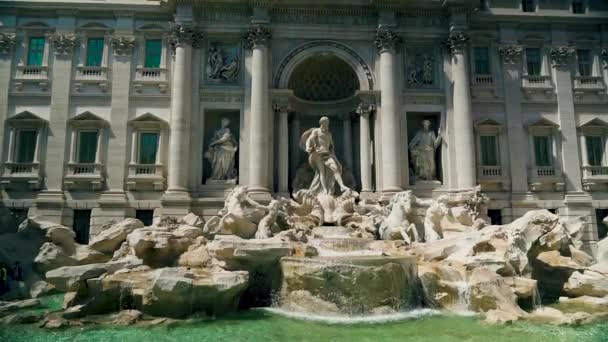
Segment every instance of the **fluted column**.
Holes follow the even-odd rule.
[[[292,180],[294,178],[298,167],[299,167],[300,155],[299,138],[300,140],[300,115],[297,113],[293,113],[292,116],[290,131],[291,140],[290,147],[290,176]]]
[[[352,172],[353,166],[353,160],[352,137],[352,130],[351,113],[346,113],[343,117],[343,143],[344,163]]]
[[[476,185],[475,152],[475,144],[472,117],[469,72],[468,52],[467,47],[468,37],[461,32],[451,32],[447,40],[447,45],[451,53],[452,57],[453,93],[453,103],[455,142],[455,149],[457,172],[458,188],[468,188]]]
[[[361,192],[370,192],[372,191],[371,153],[370,118],[371,113],[375,110],[375,105],[360,105],[356,112],[360,118],[359,130],[360,140],[360,164],[361,186]]]
[[[402,190],[401,183],[401,153],[399,132],[400,128],[400,123],[398,109],[397,87],[396,76],[397,72],[396,61],[396,48],[401,42],[401,38],[391,31],[385,28],[380,27],[377,32],[375,43],[379,51],[380,59],[380,73],[381,107],[380,118],[382,137],[381,135],[382,155],[382,192],[392,193]]]
[[[272,123],[269,119],[268,110],[268,99],[269,95],[268,80],[268,44],[271,37],[270,29],[262,25],[253,25],[249,29],[245,36],[246,44],[252,51],[251,76],[251,101],[250,122],[251,122],[249,134],[250,138],[249,154],[250,168],[248,189],[251,191],[265,193],[269,192],[269,158],[270,154],[269,145],[270,133],[272,130]]]
[[[278,151],[278,192],[286,195],[289,191],[288,187],[289,173],[289,128],[288,126],[289,106],[275,106],[275,112],[278,117],[279,128],[278,131],[279,140]]]
[[[175,47],[175,53],[171,93],[171,112],[170,127],[171,131],[170,135],[169,144],[167,192],[187,192],[190,148],[190,129],[191,103],[190,99],[191,87],[191,71],[192,45],[201,40],[201,33],[194,27],[190,25],[178,24],[173,27],[171,34],[171,40]]]

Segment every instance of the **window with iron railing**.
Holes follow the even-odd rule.
[[[541,75],[542,61],[540,48],[526,48],[526,64],[527,70],[526,68],[527,75],[537,76]]]
[[[552,155],[551,136],[534,136],[533,138],[535,165],[539,167],[545,167],[552,166],[553,162],[552,161]]]
[[[474,47],[474,53],[475,73],[478,75],[487,75],[491,74],[490,67],[490,62],[489,51],[488,47]]]
[[[586,136],[585,141],[587,152],[587,161],[590,166],[602,166],[604,157],[604,148],[605,150],[604,140],[602,136]]]
[[[496,135],[480,135],[480,156],[482,166],[499,166],[499,159],[498,140]]]
[[[91,67],[100,67],[102,64],[104,48],[104,38],[90,38],[87,40],[86,59],[86,66]]]
[[[33,129],[25,129],[17,131],[17,142],[15,148],[15,161],[18,163],[33,163],[36,149],[37,137],[37,130]]]
[[[45,44],[45,37],[30,37],[29,40],[27,55],[27,66],[42,66],[44,56]]]
[[[78,150],[78,156],[77,163],[94,163],[96,159],[97,148],[98,140],[98,130],[92,130],[90,131],[79,131]]]
[[[162,41],[159,39],[147,39],[145,42],[145,49],[144,68],[160,68],[162,51]]]
[[[592,70],[593,62],[591,56],[591,51],[586,49],[578,49],[577,52],[578,71],[579,75],[584,77],[588,76],[592,76]]]

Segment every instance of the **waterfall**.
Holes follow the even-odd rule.
[[[533,293],[532,296],[532,306],[533,310],[542,309],[542,302],[539,290],[538,289],[538,285],[537,283],[534,287]]]
[[[122,283],[121,282],[119,289],[120,293],[119,300],[119,311],[125,310],[129,310],[134,308],[134,301],[132,288],[130,284]]]
[[[464,281],[458,281],[453,283],[457,290],[457,299],[456,308],[458,311],[467,312],[469,311],[470,301],[470,293],[471,289],[467,281],[463,280]]]

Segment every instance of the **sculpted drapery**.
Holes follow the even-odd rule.
[[[209,178],[211,180],[230,180],[236,178],[235,165],[235,154],[238,148],[237,142],[228,126],[230,122],[227,118],[221,119],[221,128],[215,132],[205,156],[211,163],[211,174]]]

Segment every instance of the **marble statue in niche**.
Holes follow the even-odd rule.
[[[221,127],[215,131],[208,148],[205,157],[211,164],[211,173],[208,180],[233,181],[236,179],[237,173],[235,166],[235,155],[238,148],[237,142],[229,127],[230,121],[226,118],[221,118]]]
[[[435,60],[432,52],[428,52],[428,49],[415,49],[410,51],[408,60],[407,77],[408,86],[413,88],[422,87],[433,87],[435,84],[435,79],[434,70]]]
[[[300,141],[300,145],[309,155],[308,160],[310,165],[314,171],[314,179],[307,190],[314,195],[321,194],[334,195],[336,182],[342,192],[351,190],[344,184],[342,177],[342,167],[335,154],[333,139],[329,129],[329,117],[322,117],[319,122],[320,127],[307,130],[302,136]]]
[[[217,42],[209,45],[206,70],[208,80],[215,82],[232,83],[236,82],[240,70],[239,55],[239,49],[235,47],[231,48],[227,48]]]
[[[437,180],[437,176],[435,158],[435,150],[440,146],[442,139],[440,134],[436,134],[431,128],[431,122],[428,120],[422,120],[422,128],[418,130],[414,137],[409,144],[409,148],[414,167],[414,172],[416,180],[431,181]]]

